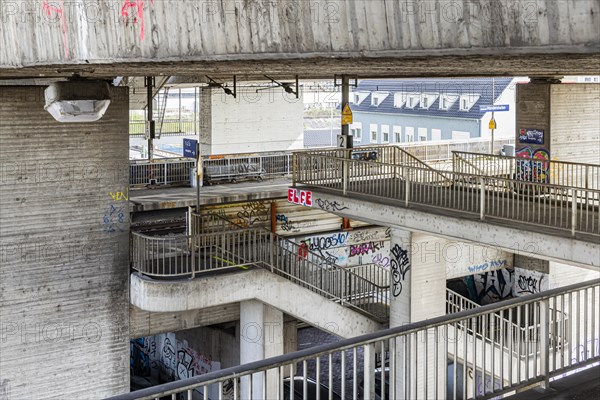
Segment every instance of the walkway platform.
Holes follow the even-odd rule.
[[[261,182],[250,181],[233,184],[223,184],[200,187],[200,199],[201,205],[232,203],[259,200],[272,199],[286,197],[290,179],[280,178]],[[132,212],[136,212],[180,208],[196,205],[196,188],[188,187],[172,187],[161,186],[154,188],[132,189],[129,195]]]

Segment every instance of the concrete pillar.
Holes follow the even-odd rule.
[[[111,103],[102,119],[89,123],[58,123],[44,108],[44,87],[16,87],[2,86],[0,92],[0,291],[1,341],[0,398],[106,398],[129,391],[129,220],[128,99],[127,88],[110,88]]]
[[[240,303],[240,365],[284,354],[284,332],[283,313],[275,308],[255,300],[251,300]],[[263,389],[268,398],[277,398],[277,371],[267,371],[265,383],[263,374],[253,374],[252,379],[252,393],[250,393],[250,383],[248,377],[241,379],[241,398],[263,398]]]
[[[390,260],[392,278],[390,292],[390,327],[399,326],[438,316],[445,315],[445,265],[438,241],[443,241],[432,237],[396,229],[391,229]],[[417,335],[412,335],[404,340],[397,340],[395,344],[396,348],[397,368],[395,379],[396,399],[441,398],[445,396],[446,366],[447,351],[442,331],[431,330]]]
[[[537,159],[547,159],[588,163],[597,163],[600,146],[600,120],[596,117],[600,111],[600,85],[594,84],[557,84],[550,81],[544,82],[538,81],[534,83],[517,85],[516,98],[516,134],[515,139],[517,155],[526,156],[533,156]],[[547,180],[565,185],[564,177],[558,177],[559,171],[547,171]],[[570,174],[585,174],[585,171],[569,171]],[[588,182],[593,183],[593,176],[588,176]],[[582,175],[580,182],[586,179]]]
[[[212,122],[212,102],[213,90],[210,88],[200,88],[199,93],[199,104],[200,102],[199,110],[199,141],[201,148],[200,150],[202,155],[208,155],[212,154],[212,129],[213,131]]]

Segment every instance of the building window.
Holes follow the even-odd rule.
[[[354,104],[359,104],[360,102],[360,98],[359,94],[354,94]]]
[[[442,139],[441,136],[441,130],[439,129],[432,129],[431,132],[431,140],[434,141],[439,141]]]
[[[464,110],[468,110],[468,102],[466,98],[462,98],[464,99],[461,99],[461,110],[466,111]]]
[[[409,97],[408,103],[408,107],[410,108],[414,108],[415,106],[415,98],[411,96],[412,97]]]
[[[350,130],[352,135],[357,142],[360,142],[362,138],[362,123],[360,122],[356,122],[352,124],[351,123]]]
[[[443,97],[442,99],[441,108],[445,110],[448,108],[448,101],[446,97]]]
[[[418,128],[418,137],[420,142],[427,141],[427,135],[428,131],[427,128]]]
[[[376,124],[371,124],[370,126],[371,138],[371,142],[377,143],[378,137],[377,139],[378,133],[378,128]]]
[[[379,104],[379,99],[377,97],[373,97],[372,100],[372,105],[374,106],[378,106]]]
[[[399,92],[394,94],[394,107],[397,108],[402,108],[404,105],[406,100],[406,96],[405,93]]]
[[[394,142],[398,143],[402,142],[401,131],[401,126],[393,126],[393,130]]]
[[[381,125],[382,141],[382,143],[389,143],[389,125]]]
[[[406,127],[405,130],[405,142],[414,142],[414,128],[412,127]]]
[[[424,97],[422,103],[422,107],[424,108],[428,108],[428,98],[426,97]]]
[[[360,141],[362,138],[362,129],[360,128],[356,128],[352,130],[353,134],[353,136],[356,140]]]

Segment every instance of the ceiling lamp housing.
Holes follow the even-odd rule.
[[[110,103],[110,89],[108,83],[104,81],[84,80],[73,80],[62,82],[55,82],[46,88],[45,93],[45,109],[59,122],[64,122],[68,123],[77,122],[93,122],[102,118]]]

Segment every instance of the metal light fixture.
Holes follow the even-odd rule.
[[[106,111],[110,103],[110,91],[109,84],[104,81],[79,79],[75,79],[63,82],[56,82],[48,86],[45,91],[45,109],[59,122],[73,123],[74,122],[93,122],[102,118]]]

